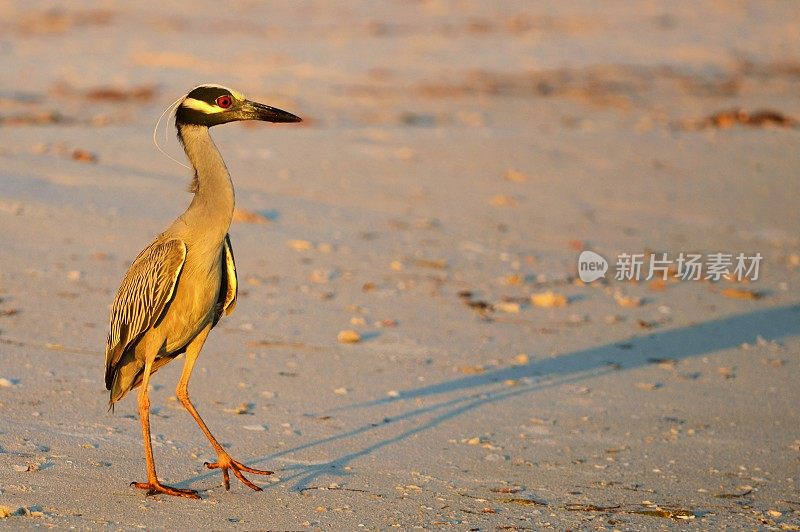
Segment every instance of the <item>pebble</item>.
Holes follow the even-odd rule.
[[[515,302],[510,302],[504,301],[493,304],[494,309],[505,313],[509,313],[518,314],[521,308],[519,303]]]
[[[335,272],[327,270],[314,270],[308,277],[309,281],[319,284],[324,284],[329,282],[336,276]]]
[[[520,171],[513,168],[509,168],[506,172],[505,179],[512,182],[520,183],[524,182],[528,180],[528,176],[524,173]]]
[[[618,305],[628,308],[638,307],[642,305],[643,301],[641,297],[629,296],[625,295],[619,292],[615,292],[613,296]]]
[[[338,343],[357,343],[361,340],[361,336],[356,331],[352,330],[343,330],[338,333],[337,337]]]
[[[498,194],[491,197],[489,201],[489,205],[496,207],[510,207],[517,206],[518,202],[517,198],[509,195],[503,194]]]
[[[529,363],[530,359],[528,355],[524,353],[523,353],[516,355],[513,359],[513,364],[516,365],[525,365]]]
[[[543,308],[552,307],[562,307],[567,305],[568,301],[567,297],[561,294],[557,294],[551,291],[545,291],[547,292],[536,293],[531,295],[531,301],[534,306]]]
[[[287,246],[296,251],[304,251],[311,250],[313,246],[310,241],[293,239],[287,241]]]
[[[252,405],[249,403],[242,403],[234,408],[228,408],[224,409],[225,412],[234,414],[239,415],[251,415]]]

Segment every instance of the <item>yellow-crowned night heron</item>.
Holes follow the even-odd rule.
[[[192,90],[178,103],[175,122],[179,138],[195,171],[191,187],[194,197],[187,210],[137,256],[124,278],[113,303],[106,349],[106,386],[110,391],[110,408],[133,388],[140,387],[138,404],[143,433],[148,482],[131,484],[152,493],[198,498],[197,491],[164,486],[157,479],[150,438],[148,385],[151,374],[179,355],[185,353],[185,363],[175,394],[204,432],[219,457],[215,463],[205,464],[209,469],[222,469],[225,488],[229,489],[229,469],[243,483],[255,490],[261,490],[241,473],[268,474],[272,472],[253,469],[233,460],[211,433],[189,399],[188,384],[194,365],[208,334],[223,314],[230,314],[235,307],[237,294],[237,276],[228,232],[234,208],[234,190],[228,170],[209,133],[209,127],[234,121],[257,120],[272,122],[297,122],[301,119],[290,113],[248,100],[241,93],[216,85],[203,85]]]

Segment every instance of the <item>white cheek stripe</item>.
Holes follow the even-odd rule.
[[[211,105],[204,101],[192,98],[186,98],[182,101],[181,106],[196,110],[206,114],[213,114],[222,112],[227,110],[215,105]]]

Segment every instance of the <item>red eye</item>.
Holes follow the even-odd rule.
[[[217,105],[218,106],[224,109],[230,107],[232,103],[232,98],[228,95],[223,95],[218,97],[215,101]]]

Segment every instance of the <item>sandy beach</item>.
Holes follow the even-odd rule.
[[[800,42],[800,10],[790,1],[483,2],[434,0],[413,2],[190,2],[0,2],[0,476],[0,529],[493,530],[653,530],[662,528],[800,530]],[[239,123],[211,129],[235,183],[237,210],[230,230],[240,282],[238,307],[211,332],[192,379],[191,395],[200,413],[235,459],[276,474],[250,478],[265,490],[255,493],[234,479],[226,492],[220,474],[203,467],[215,453],[174,395],[182,360],[163,367],[151,380],[153,443],[159,476],[169,485],[200,490],[201,501],[147,495],[128,484],[146,479],[135,393],[107,412],[103,354],[113,296],[134,256],[189,205],[190,172],[157,152],[151,139],[157,118],[174,100],[201,83],[219,83],[302,117],[303,124]],[[761,258],[756,273],[684,280],[676,269],[680,254],[727,255]],[[610,263],[604,279],[581,281],[577,256],[590,249]],[[171,156],[185,161],[171,124],[162,122],[158,141]],[[618,279],[620,257],[637,255],[644,260],[641,276]],[[670,260],[664,276],[647,274],[653,256]],[[342,331],[355,331],[358,342],[339,342]]]

